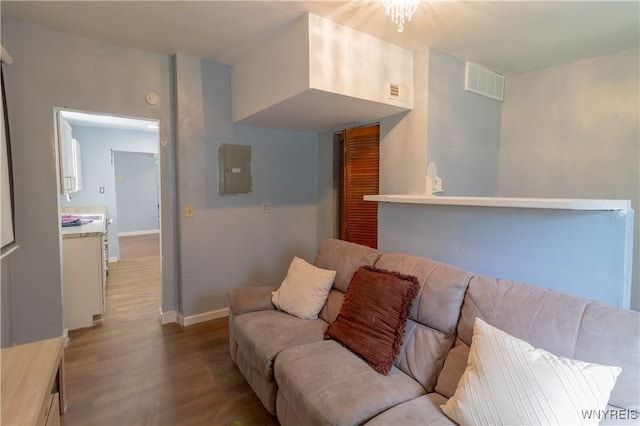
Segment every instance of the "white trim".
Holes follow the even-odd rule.
[[[0,51],[1,49],[0,57],[2,62],[7,64],[8,65],[12,65],[13,61],[13,59],[6,49],[5,50],[4,46],[0,45]]]
[[[162,312],[162,308],[159,308],[160,315],[159,316],[159,321],[161,325],[163,325],[173,323],[178,323],[178,313],[175,311]]]
[[[19,244],[15,244],[4,253],[0,256],[0,259],[3,259],[10,254],[14,252],[20,248],[20,246]]]
[[[159,234],[161,230],[157,229],[153,229],[149,230],[134,231],[124,232],[120,232],[118,233],[118,237],[131,236],[141,235],[154,234]]]
[[[184,317],[182,317],[181,323],[184,327],[202,322],[225,317],[229,315],[229,307],[211,311],[200,314]]]
[[[63,337],[62,335],[63,341],[63,347],[66,349],[69,343],[68,330],[68,328],[64,328],[63,333]]]
[[[486,207],[524,208],[551,209],[597,211],[618,210],[627,210],[631,209],[631,200],[572,199],[522,198],[496,197],[473,197],[451,196],[433,196],[418,194],[391,194],[389,195],[365,195],[363,200],[394,203],[423,204]]]
[[[110,262],[108,263],[117,263],[119,261],[119,257],[115,256],[113,257],[109,257],[108,261]]]

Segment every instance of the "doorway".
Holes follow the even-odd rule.
[[[379,195],[379,142],[380,128],[379,124],[365,126],[346,129],[335,135],[334,163],[339,166],[334,168],[338,191],[338,211],[339,237],[343,240],[377,248],[378,202],[363,201],[364,195]]]
[[[160,307],[162,298],[161,258],[162,254],[160,247],[161,230],[159,213],[160,205],[159,189],[160,185],[159,154],[159,121],[57,109],[58,128],[69,127],[71,137],[78,146],[78,181],[83,183],[72,191],[61,189],[59,205],[61,214],[89,213],[96,209],[102,211],[106,210],[108,253],[105,257],[108,261],[107,271],[112,272],[122,258],[120,239],[122,235],[152,234],[158,251],[157,260],[158,277],[157,281],[158,303],[156,310]],[[122,153],[122,170],[116,171],[117,157]],[[118,185],[118,176],[126,176],[126,185]],[[108,274],[104,285],[108,288],[110,282]],[[144,168],[139,165],[138,159],[144,159]],[[126,191],[134,187],[137,195]],[[137,169],[144,169],[144,174],[139,174]],[[133,164],[125,160],[134,158]],[[105,311],[114,308],[107,305]],[[104,322],[109,317],[103,315]]]

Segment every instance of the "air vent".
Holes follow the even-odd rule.
[[[402,101],[407,101],[406,88],[402,85],[395,83],[389,83],[387,95],[388,99],[392,99]]]
[[[504,85],[504,76],[473,63],[467,61],[466,65],[465,76],[465,90],[500,101],[503,101]]]

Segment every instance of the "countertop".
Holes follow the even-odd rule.
[[[588,211],[619,210],[627,210],[631,209],[631,202],[627,200],[570,199],[540,198],[482,197],[442,196],[414,195],[415,194],[393,194],[389,195],[370,195],[364,196],[364,201],[371,201],[396,203],[461,206],[517,208],[542,209],[577,210]]]
[[[94,213],[86,214],[70,213],[81,217],[93,219],[89,223],[78,226],[62,227],[62,239],[73,238],[77,238],[97,236],[106,233],[106,226],[105,215]]]

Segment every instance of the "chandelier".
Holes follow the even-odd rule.
[[[386,12],[397,26],[397,32],[403,32],[405,20],[409,22],[412,16],[417,9],[420,0],[381,0],[382,5],[385,7]]]

